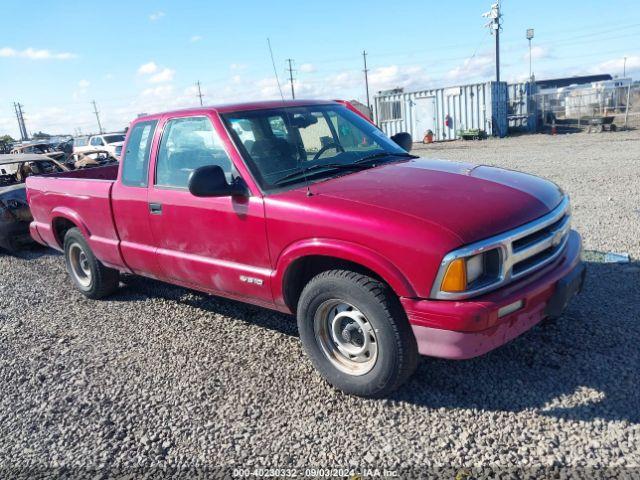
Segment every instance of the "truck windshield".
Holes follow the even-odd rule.
[[[400,159],[408,155],[405,151],[388,138],[377,128],[363,118],[340,105],[313,105],[227,113],[221,116],[254,176],[264,191],[278,190],[295,187],[306,181],[317,181],[352,172],[373,165],[366,160],[375,159],[376,164]]]
[[[105,143],[109,144],[117,142],[123,142],[126,135],[122,134],[118,134],[116,135],[106,135],[103,137],[105,141]]]

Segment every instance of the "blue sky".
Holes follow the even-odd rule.
[[[368,50],[371,92],[397,86],[414,89],[490,80],[494,77],[493,38],[488,33],[482,13],[489,10],[491,1],[438,2],[421,0],[395,2],[374,0],[273,1],[115,0],[105,2],[48,0],[41,2],[33,12],[26,12],[23,1],[3,0],[4,18],[27,20],[4,22],[0,40],[0,133],[18,134],[12,102],[23,103],[28,130],[58,133],[90,132],[97,129],[90,101],[95,99],[107,129],[122,129],[136,114],[198,105],[194,83],[200,79],[207,104],[279,97],[266,41],[270,37],[284,94],[290,95],[284,59],[293,58],[298,97],[365,99],[361,51]],[[533,69],[537,78],[598,72],[622,75],[623,57],[627,57],[627,75],[640,78],[640,9],[636,0],[588,1],[504,0],[501,40],[502,79],[524,79],[528,74],[528,49],[525,28],[534,27]]]

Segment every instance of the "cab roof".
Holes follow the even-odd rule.
[[[276,108],[317,105],[338,105],[341,103],[334,100],[274,100],[272,101],[261,101],[241,103],[236,103],[216,105],[182,109],[151,114],[138,117],[135,121],[156,119],[174,114],[180,114],[189,113],[198,114],[208,112],[225,113]]]

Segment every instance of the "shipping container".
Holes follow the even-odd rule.
[[[433,139],[439,141],[460,138],[460,130],[477,129],[483,130],[489,135],[504,137],[508,131],[507,108],[507,82],[487,82],[482,83],[410,92],[404,92],[398,89],[379,93],[374,98],[374,118],[378,126],[389,136],[403,131],[410,133],[416,142],[421,142],[429,129],[433,134]]]
[[[537,124],[538,114],[536,98],[536,84],[529,82],[508,84],[508,121],[509,131],[524,132],[534,133],[537,129]]]

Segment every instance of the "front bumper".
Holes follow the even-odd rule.
[[[452,359],[467,359],[481,355],[504,344],[528,330],[547,316],[557,316],[573,296],[580,291],[584,277],[584,266],[581,262],[581,240],[577,232],[571,231],[564,255],[555,262],[519,281],[483,296],[463,301],[449,301],[400,298],[417,341],[419,354]],[[500,317],[498,311],[521,300],[523,304],[518,310]]]

